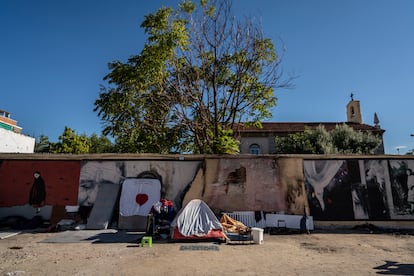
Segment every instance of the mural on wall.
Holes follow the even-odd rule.
[[[34,172],[34,181],[30,191],[29,198],[29,204],[34,208],[36,208],[36,212],[40,212],[40,207],[42,207],[45,205],[46,195],[46,188],[45,183],[39,171],[35,171],[37,172]]]
[[[354,197],[354,203],[355,219],[386,220],[390,219],[390,203],[389,199],[391,198],[388,170],[388,165],[387,160],[359,160],[361,175],[361,185],[355,185],[353,191],[353,195],[359,195]]]
[[[42,160],[4,160],[0,162],[0,207],[7,207],[27,205],[33,203],[37,205],[41,203],[45,205],[76,205],[78,197],[79,178],[80,166],[79,161],[64,161]],[[44,203],[34,200],[30,196],[33,185],[36,182],[36,187],[39,184],[34,179],[34,172],[41,172],[41,177],[43,180],[45,188],[44,192],[45,196]]]
[[[349,220],[354,219],[353,204],[351,187],[353,182],[359,178],[359,169],[355,170],[356,161],[334,160],[304,160],[305,188],[307,192],[309,206],[311,215],[316,219],[325,220]]]
[[[146,178],[150,176],[161,181],[161,197],[172,201],[177,209],[181,208],[183,200],[202,199],[215,211],[250,211],[283,212],[290,214],[303,214],[304,206],[309,205],[311,215],[317,220],[414,220],[414,159],[326,159],[305,160],[298,158],[252,158],[206,158],[198,160],[74,160],[0,160],[0,207],[10,207],[30,204],[34,207],[46,205],[75,205],[91,207],[95,204],[99,189],[102,184],[121,185],[127,179]],[[136,201],[142,205],[143,196],[135,196]],[[38,196],[34,196],[34,190],[39,191]],[[44,194],[41,188],[44,184]]]
[[[414,160],[390,160],[389,165],[391,185],[392,196],[393,212],[395,218],[404,218],[408,216],[414,219]]]
[[[173,200],[176,206],[180,206],[181,193],[194,177],[198,168],[200,161],[177,162],[152,160],[148,161],[130,161],[83,161],[81,166],[79,188],[79,206],[93,206],[96,200],[100,185],[105,184],[122,185],[125,179],[142,178],[155,178],[159,180],[161,184],[161,196]]]
[[[124,162],[120,161],[85,161],[81,163],[78,198],[78,206],[93,206],[96,200],[97,195],[99,190],[99,186],[103,184],[114,184],[118,185],[122,183],[123,179],[125,179],[125,171]]]
[[[377,220],[402,219],[414,219],[414,208],[411,204],[414,200],[409,197],[410,186],[414,188],[414,175],[410,175],[414,168],[414,160],[382,160],[369,159],[365,160],[304,160],[305,183],[311,214],[315,219],[324,220],[352,220],[356,219]]]

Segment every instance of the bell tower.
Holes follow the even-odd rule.
[[[360,106],[360,102],[356,100],[354,100],[353,95],[351,92],[351,99],[349,103],[347,105],[347,122],[360,123],[361,125],[362,121],[362,116]]]

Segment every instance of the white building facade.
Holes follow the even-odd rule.
[[[10,118],[10,113],[6,111],[0,110],[0,153],[33,153],[35,145],[35,138],[28,136],[22,134],[22,128],[18,126],[16,121]]]

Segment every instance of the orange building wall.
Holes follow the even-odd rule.
[[[16,121],[9,118],[4,117],[0,116],[0,121],[2,121],[11,125],[16,126],[17,126],[17,122]]]

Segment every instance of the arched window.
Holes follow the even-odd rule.
[[[260,146],[257,144],[254,144],[250,145],[249,149],[249,153],[252,154],[256,154],[256,155],[260,153]]]

